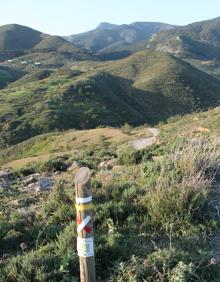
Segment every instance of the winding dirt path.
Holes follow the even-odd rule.
[[[156,139],[159,133],[159,129],[157,128],[148,128],[147,131],[152,134],[152,137],[145,138],[143,139],[139,139],[132,141],[132,146],[135,148],[133,149],[140,150],[146,148],[146,147],[151,145],[155,143],[156,141]]]

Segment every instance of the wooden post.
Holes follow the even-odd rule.
[[[77,171],[75,178],[76,200],[76,209],[77,231],[78,235],[77,240],[77,250],[79,258],[80,264],[80,282],[96,282],[95,273],[95,269],[94,246],[93,232],[92,209],[92,204],[91,181],[91,171],[86,167],[82,167]]]

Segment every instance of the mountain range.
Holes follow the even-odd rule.
[[[165,121],[171,116],[204,110],[218,106],[220,102],[220,38],[219,34],[220,18],[197,23],[181,27],[160,23],[139,22],[128,25],[115,25],[107,23],[100,24],[95,30],[65,38],[45,34],[27,27],[16,25],[8,25],[0,27],[0,146],[4,147],[9,145],[16,144],[31,137],[44,133],[75,128],[79,129],[94,128],[98,126],[119,126],[127,122],[134,125],[145,124],[155,124],[161,121]]]
[[[124,24],[122,25],[118,25],[106,23],[101,23],[96,29],[86,32],[79,34],[69,36],[64,38],[77,46],[93,53],[104,59],[109,58],[121,58],[126,56],[136,51],[140,51],[144,47],[144,42],[148,39],[154,34],[161,31],[166,30],[171,30],[174,26],[169,24],[153,22],[135,22],[128,25]]]

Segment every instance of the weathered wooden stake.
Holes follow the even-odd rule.
[[[75,178],[76,200],[76,209],[77,231],[78,235],[77,240],[77,251],[79,256],[80,266],[80,278],[81,282],[96,282],[95,273],[95,268],[94,245],[93,231],[92,210],[92,204],[91,181],[91,171],[86,167],[82,167],[76,174]]]

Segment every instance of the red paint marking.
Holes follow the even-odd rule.
[[[91,227],[87,226],[86,226],[82,229],[87,233],[91,233],[92,229]],[[78,225],[81,224],[82,220],[78,217],[76,217],[76,220]]]

